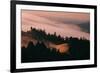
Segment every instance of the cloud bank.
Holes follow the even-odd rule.
[[[57,34],[57,35],[61,35],[63,37],[67,37],[65,36],[70,37],[76,37],[78,38],[83,37],[87,39],[89,39],[90,35],[90,31],[89,33],[90,27],[89,29],[90,23],[89,24],[90,20],[90,16],[89,13],[77,13],[73,12],[75,13],[71,12],[58,12],[42,11],[38,11],[26,10],[22,10],[21,19],[22,25],[22,29],[23,31],[27,31],[30,30],[30,26],[31,27],[39,29],[42,29],[46,31],[48,33],[54,34],[55,31]]]

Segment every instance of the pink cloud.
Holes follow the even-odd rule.
[[[82,37],[86,37],[84,38],[89,39],[89,33],[87,33],[83,31],[82,30],[78,25],[67,23],[66,24],[59,21],[53,20],[50,19],[45,17],[45,16],[49,17],[49,16],[53,18],[54,17],[58,17],[62,18],[62,17],[66,19],[69,19],[67,18],[74,20],[82,22],[87,21],[89,20],[89,16],[88,14],[80,13],[69,13],[65,12],[67,13],[63,12],[65,13],[61,12],[60,13],[58,12],[59,13],[55,12],[50,12],[36,11],[22,11],[22,30],[25,31],[30,30],[30,27],[33,27],[38,29],[42,29],[46,31],[48,33],[54,34],[52,33],[56,32],[58,34],[56,35],[61,35],[63,37],[67,37],[65,36],[70,37],[72,37],[70,36],[79,38]]]

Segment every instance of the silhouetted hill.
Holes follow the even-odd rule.
[[[22,36],[26,36],[31,37],[31,39],[28,43],[27,47],[23,46],[22,47],[21,52],[22,56],[21,54],[22,59],[21,57],[22,60],[20,60],[24,63],[25,62],[35,62],[50,61],[54,61],[69,60],[81,60],[90,59],[90,41],[85,39],[86,38],[81,38],[81,39],[70,37],[69,39],[68,37],[64,38],[59,35],[59,36],[56,35],[56,31],[54,34],[48,34],[44,31],[46,30],[38,30],[34,28],[33,29],[32,27],[30,31],[24,32],[22,30]],[[50,42],[55,44],[56,45],[64,44],[67,45],[67,43],[69,47],[65,47],[68,48],[68,51],[66,51],[63,53],[59,52],[61,51],[55,47],[50,47],[50,43]],[[32,39],[38,40],[37,41],[37,42],[35,45]],[[61,49],[63,48],[61,47],[60,47]],[[48,44],[49,46],[47,46]]]

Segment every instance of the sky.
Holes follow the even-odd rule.
[[[31,27],[38,29],[41,29],[46,31],[46,33],[54,34],[55,31],[57,35],[61,35],[63,37],[74,37],[79,38],[83,37],[87,39],[91,38],[90,37],[90,14],[88,13],[76,12],[78,13],[74,12],[62,12],[58,11],[60,12],[52,11],[43,11],[27,10],[22,10],[21,13],[21,19],[22,27],[22,31],[28,31],[30,30],[30,26]]]

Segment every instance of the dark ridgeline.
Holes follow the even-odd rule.
[[[33,44],[33,42],[31,41],[29,42],[27,47],[25,47],[23,46],[21,50],[21,61],[22,63],[31,62],[37,62],[50,61],[54,61],[69,60],[83,60],[90,59],[90,41],[85,39],[86,38],[81,38],[81,39],[70,37],[71,38],[66,37],[65,39],[59,35],[58,37],[56,34],[57,33],[52,34],[48,34],[44,31],[46,30],[38,30],[34,28],[31,28],[31,30],[26,32],[22,32],[22,35],[26,35],[25,34],[33,36],[31,37],[35,39],[38,41],[37,44]],[[47,48],[44,42],[45,42],[48,41],[52,42],[56,44],[60,44],[65,43],[69,44],[70,47],[69,52],[70,53],[61,53],[57,50],[54,48],[50,49],[52,48]]]

